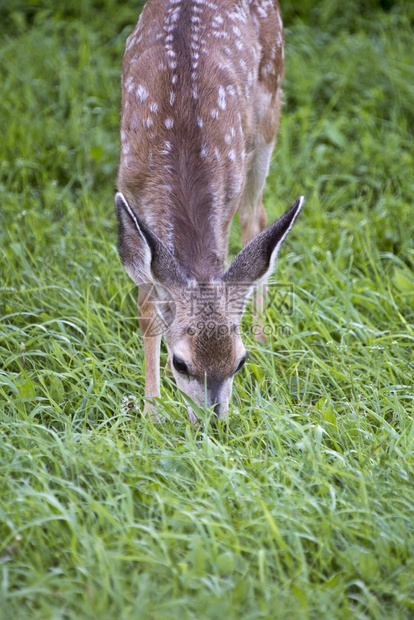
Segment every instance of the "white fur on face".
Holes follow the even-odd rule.
[[[175,379],[178,389],[186,395],[197,405],[202,409],[210,408],[218,404],[220,405],[219,410],[214,416],[221,420],[226,420],[228,415],[228,409],[231,397],[234,378],[233,372],[229,377],[225,378],[217,390],[217,386],[214,395],[209,391],[207,383],[196,378],[180,373],[174,368],[173,361],[174,355],[182,360],[187,366],[191,373],[192,367],[192,355],[190,343],[188,338],[182,338],[171,348],[171,343],[167,343],[167,347],[173,375]],[[235,334],[236,365],[240,359],[247,353],[239,334]],[[191,422],[194,426],[200,422],[199,414],[188,405],[188,414]]]

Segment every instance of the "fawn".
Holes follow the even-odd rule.
[[[139,287],[138,300],[139,323],[143,334],[145,361],[145,412],[157,420],[156,398],[160,396],[160,344],[163,331],[173,372],[178,388],[200,407],[212,407],[215,420],[226,418],[234,377],[247,359],[239,327],[248,296],[272,271],[281,245],[302,208],[303,196],[277,221],[266,229],[267,217],[262,202],[262,193],[275,140],[280,115],[281,85],[284,68],[283,29],[278,0],[148,0],[135,29],[127,40],[122,69],[121,154],[115,202],[119,227],[119,251],[125,270]],[[239,214],[243,248],[229,267],[225,269],[230,226],[236,210]],[[188,409],[192,424],[198,421],[197,407]],[[257,298],[257,308],[262,311],[263,302]]]

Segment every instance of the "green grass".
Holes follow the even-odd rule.
[[[410,3],[376,2],[282,2],[286,28],[285,103],[279,138],[264,199],[271,221],[304,192],[307,206],[282,253],[275,277],[282,287],[293,284],[293,311],[279,313],[269,305],[268,320],[274,331],[270,348],[256,345],[249,335],[250,313],[244,320],[250,360],[236,380],[228,430],[198,437],[190,427],[183,402],[168,379],[162,381],[164,426],[143,419],[143,354],[135,307],[136,290],[123,271],[117,253],[113,194],[117,168],[120,95],[119,75],[124,43],[140,9],[114,0],[87,0],[68,3],[14,0],[0,7],[0,158],[1,164],[0,253],[1,286],[0,301],[0,619],[263,618],[412,618],[414,613],[414,222],[413,127],[414,123],[413,10]],[[236,223],[231,239],[232,256],[240,246]]]

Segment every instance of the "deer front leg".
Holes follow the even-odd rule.
[[[143,335],[145,364],[145,397],[149,399],[160,397],[160,353],[161,335],[155,330],[157,315],[156,305],[149,296],[143,289],[139,289],[138,300],[137,304],[138,308],[139,324]],[[159,422],[160,420],[157,414],[157,407],[155,403],[147,400],[144,407],[144,416],[149,414],[154,422]]]

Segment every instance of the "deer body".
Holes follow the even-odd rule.
[[[128,273],[140,287],[138,306],[146,360],[146,397],[160,397],[159,354],[161,335],[153,333],[154,319],[160,314],[166,325],[165,337],[174,375],[180,389],[196,402],[213,406],[218,419],[226,416],[234,375],[244,362],[245,351],[237,328],[249,293],[272,270],[279,248],[300,210],[303,200],[298,201],[280,220],[265,230],[267,220],[261,197],[279,122],[283,57],[283,29],[277,0],[149,0],[142,11],[138,24],[127,41],[122,70],[121,155],[116,202],[119,225],[119,245],[122,261]],[[226,272],[224,268],[232,219],[238,209],[244,248]],[[203,333],[194,329],[194,303],[200,307],[196,323],[217,327]],[[147,409],[155,416],[155,407],[148,402]],[[200,302],[210,298],[208,309]],[[190,409],[190,418],[195,421],[195,413]]]

